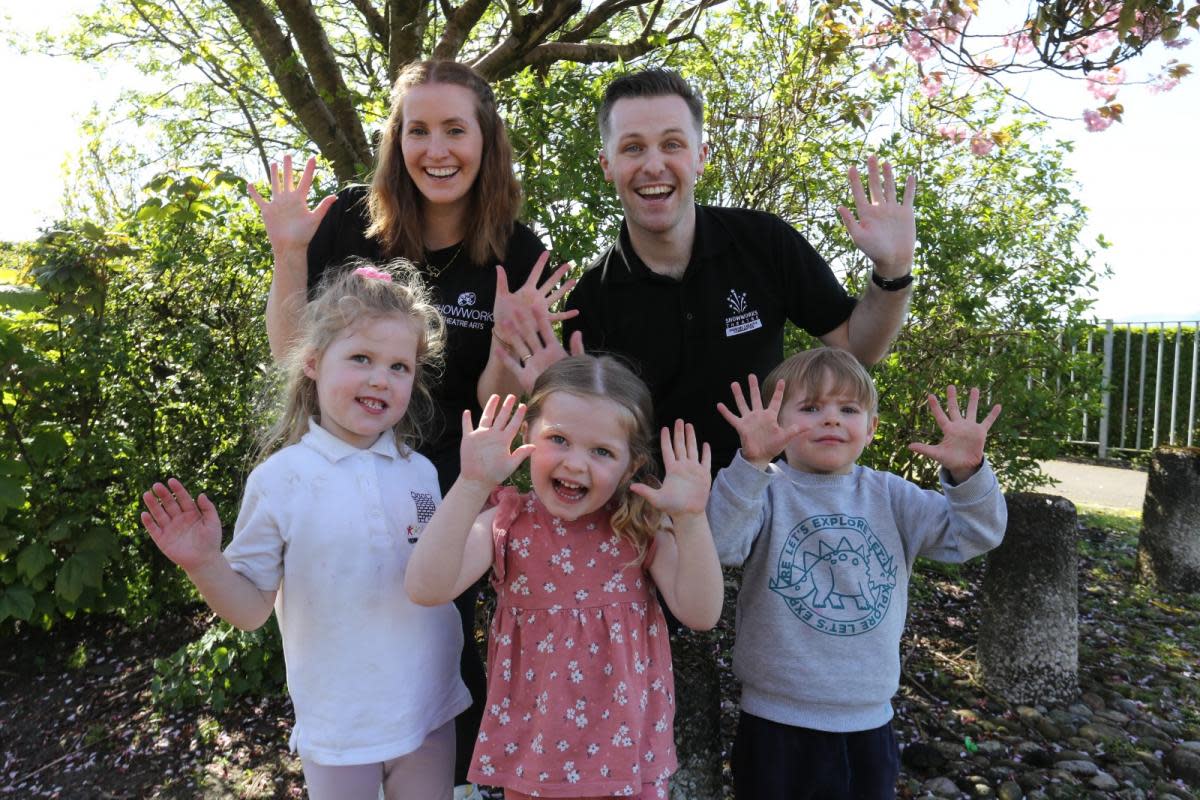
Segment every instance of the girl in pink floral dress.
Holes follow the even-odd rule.
[[[491,568],[498,601],[490,632],[487,707],[470,769],[471,780],[505,788],[505,799],[638,797],[663,799],[676,762],[673,739],[674,687],[667,631],[657,593],[684,625],[703,630],[716,624],[722,603],[722,577],[704,511],[710,485],[710,448],[698,445],[693,427],[680,421],[660,433],[665,472],[661,485],[654,477],[649,389],[622,364],[610,358],[580,355],[549,366],[535,384],[528,407],[492,396],[474,429],[468,412],[463,415],[462,472],[418,542],[405,578],[411,599],[427,605],[444,602]],[[528,456],[533,492],[495,488]],[[511,450],[519,430],[527,443]]]

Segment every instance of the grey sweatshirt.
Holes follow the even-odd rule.
[[[797,471],[780,461],[763,472],[744,460],[739,450],[732,464],[718,473],[706,509],[722,565],[745,566],[737,607],[734,670],[743,683],[741,706],[747,713],[784,724],[832,732],[862,731],[879,727],[892,718],[891,698],[897,690],[900,670],[899,644],[906,617],[910,571],[917,556],[951,562],[963,562],[1000,544],[1007,521],[1006,505],[994,473],[987,463],[963,484],[950,485],[944,469],[941,476],[944,494],[923,489],[895,475],[856,465],[849,475],[817,475]]]

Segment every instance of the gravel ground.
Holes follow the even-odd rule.
[[[1162,594],[1133,580],[1137,522],[1118,515],[1085,516],[1080,538],[1080,696],[1062,706],[1014,706],[988,693],[977,681],[974,651],[982,561],[959,568],[923,567],[914,582],[896,724],[903,747],[900,797],[1053,798],[1092,797],[1193,799],[1200,790],[1200,597]],[[298,761],[285,750],[292,712],[286,697],[244,698],[217,714],[203,706],[169,713],[153,706],[149,691],[153,663],[199,635],[211,618],[199,612],[189,616],[160,618],[132,625],[116,620],[83,619],[48,632],[26,631],[6,640],[0,656],[0,798],[284,798],[304,796]],[[726,670],[723,688],[724,731],[729,737],[736,712],[736,686]],[[727,616],[717,633],[726,662],[732,633]]]

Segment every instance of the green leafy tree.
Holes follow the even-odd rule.
[[[147,612],[188,595],[185,585],[136,527],[140,492],[166,475],[183,475],[203,485],[231,511],[238,498],[252,439],[266,356],[260,313],[269,263],[258,222],[240,200],[241,179],[213,171],[156,180],[147,188],[152,196],[111,231],[90,223],[72,223],[47,232],[38,242],[7,252],[0,316],[4,438],[0,441],[0,625],[22,620],[45,626],[83,611]]]

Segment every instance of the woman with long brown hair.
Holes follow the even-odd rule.
[[[301,311],[323,276],[357,257],[379,262],[402,257],[414,263],[446,322],[445,371],[433,394],[442,419],[440,430],[419,450],[436,465],[443,493],[459,474],[459,417],[468,408],[478,420],[482,397],[520,391],[518,379],[494,351],[493,340],[506,345],[495,323],[524,314],[547,320],[566,318],[549,310],[574,282],[555,287],[568,269],[565,264],[538,285],[547,257],[541,240],[517,218],[521,204],[521,190],[513,171],[512,150],[490,85],[467,65],[446,61],[413,62],[398,75],[391,94],[391,111],[379,143],[376,168],[370,185],[352,185],[309,209],[307,199],[316,165],[311,158],[296,181],[290,156],[272,168],[270,201],[263,199],[252,185],[249,192],[261,211],[274,254],[274,273],[266,311],[268,335],[274,356],[281,359],[292,345]],[[473,643],[475,591],[468,591],[457,601],[464,626],[463,677],[476,703],[459,720],[459,766],[455,778],[462,783],[483,708],[484,673]],[[509,355],[523,364],[531,353],[512,351]]]

